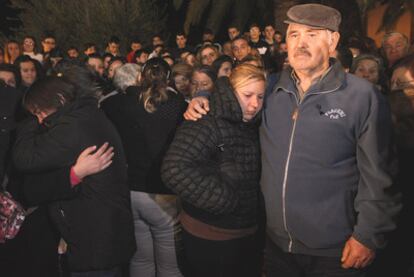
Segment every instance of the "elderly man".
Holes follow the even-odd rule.
[[[342,17],[336,9],[316,4],[306,4],[292,7],[288,12],[288,26],[286,39],[288,50],[288,58],[292,69],[283,72],[272,93],[267,96],[261,131],[262,163],[262,188],[265,199],[267,215],[267,226],[269,242],[267,246],[269,277],[285,272],[281,276],[364,276],[364,268],[373,261],[376,249],[385,246],[384,234],[395,228],[394,216],[401,210],[397,195],[388,194],[393,183],[391,174],[391,117],[385,99],[367,82],[344,72],[339,62],[329,59],[339,40],[338,28]]]
[[[266,96],[262,116],[262,124],[260,130],[260,140],[262,151],[262,169],[261,184],[266,206],[268,239],[266,253],[267,277],[280,276],[288,277],[317,276],[365,276],[366,267],[374,260],[376,250],[385,244],[385,234],[395,229],[394,219],[401,207],[398,193],[393,193],[391,142],[391,117],[386,101],[369,82],[344,72],[340,63],[328,57],[335,51],[340,36],[338,32],[341,16],[337,10],[320,4],[305,4],[291,7],[288,12],[287,44],[289,61],[292,68],[283,71],[272,92]],[[189,119],[199,117],[194,111],[204,112],[202,98],[195,98],[185,116]]]
[[[409,43],[408,39],[405,35],[398,32],[390,32],[385,34],[382,41],[382,47],[383,53],[388,63],[388,67],[392,67],[396,62],[408,54],[409,47]]]

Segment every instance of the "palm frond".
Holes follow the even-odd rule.
[[[390,1],[389,4],[384,13],[383,19],[381,24],[377,32],[378,33],[384,30],[388,30],[394,27],[397,21],[400,17],[406,10],[406,8],[404,4],[405,0],[393,0],[395,1]]]

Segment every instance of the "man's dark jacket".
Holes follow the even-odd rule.
[[[372,84],[353,75],[345,73],[339,62],[333,62],[326,74],[312,85],[301,100],[291,70],[284,70],[273,91],[266,96],[260,133],[262,157],[262,168],[261,185],[266,204],[267,220],[267,232],[273,242],[286,252],[311,255],[340,257],[346,241],[352,236],[367,247],[375,250],[384,246],[386,240],[385,235],[396,228],[396,217],[401,207],[398,193],[395,193],[393,183],[395,159],[392,149],[392,135],[390,110],[385,98],[375,90]]]
[[[114,127],[105,116],[97,107],[96,99],[83,98],[67,104],[56,112],[46,118],[41,129],[35,120],[29,120],[19,127],[16,143],[13,150],[13,159],[18,168],[26,173],[29,177],[26,181],[26,198],[33,204],[50,203],[51,215],[63,238],[68,244],[68,262],[70,271],[88,271],[109,269],[129,261],[135,250],[134,234],[129,191],[127,184],[126,164],[121,141]],[[80,153],[86,148],[93,145],[99,146],[108,141],[114,149],[113,163],[104,171],[84,178],[82,182],[72,189],[69,180],[69,169],[75,162]]]

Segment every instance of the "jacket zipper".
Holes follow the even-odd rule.
[[[283,219],[285,231],[286,231],[289,237],[289,239],[288,252],[292,252],[293,240],[287,226],[286,209],[286,192],[287,178],[292,149],[293,147],[293,142],[296,126],[296,124],[298,116],[298,108],[296,108],[292,114],[293,126],[290,138],[288,155],[287,158],[285,166],[283,183],[282,190],[282,199]]]
[[[288,154],[285,166],[283,183],[282,188],[282,201],[283,219],[284,227],[289,237],[288,252],[292,252],[293,243],[293,239],[291,234],[288,229],[287,225],[286,206],[286,196],[287,178],[289,167],[290,160],[293,146],[293,141],[295,133],[296,127],[297,119],[299,115],[299,106],[308,95],[312,95],[329,93],[337,90],[339,87],[335,88],[335,89],[327,91],[315,93],[305,94],[303,99],[299,100],[294,92],[289,91],[285,90],[287,92],[293,94],[296,100],[297,106],[292,114],[293,125],[289,143],[289,147]]]

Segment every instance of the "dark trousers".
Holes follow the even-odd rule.
[[[97,271],[81,272],[72,272],[70,276],[73,277],[121,277],[121,271],[120,267],[118,267],[108,270]]]
[[[341,267],[340,257],[326,257],[316,256],[297,254],[293,254],[284,252],[269,239],[267,239],[265,253],[265,259],[266,277],[366,277],[365,270],[349,269],[345,269]]]
[[[185,276],[192,277],[256,277],[260,276],[261,267],[260,260],[260,252],[257,243],[257,237],[253,235],[244,238],[222,241],[205,240],[194,236],[183,230],[182,237],[184,249],[185,265]]]
[[[37,210],[27,216],[19,232],[15,238],[4,243],[0,243],[0,276],[3,277],[57,277],[59,276],[58,257],[57,249],[59,240],[59,236],[49,220],[48,211],[46,206],[40,206]]]

